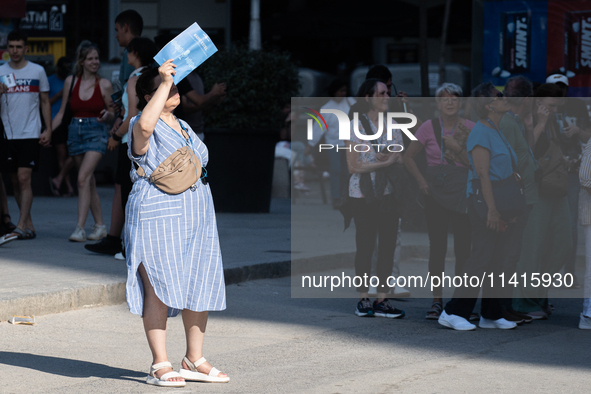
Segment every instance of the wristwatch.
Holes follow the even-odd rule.
[[[115,141],[120,142],[122,138],[122,137],[115,133],[113,133],[112,137]]]

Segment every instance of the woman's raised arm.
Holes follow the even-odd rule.
[[[158,69],[162,82],[148,102],[144,109],[139,119],[134,125],[132,131],[133,135],[132,150],[134,154],[140,156],[146,153],[149,147],[149,139],[153,132],[167,100],[173,83],[173,77],[176,73],[175,69],[176,67],[172,62],[172,58],[163,63]]]

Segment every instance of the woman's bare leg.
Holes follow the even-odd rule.
[[[90,210],[96,224],[99,225],[103,225],[102,210],[101,206],[100,201],[96,187],[96,180],[93,173],[90,185],[91,191]]]
[[[164,362],[168,360],[166,348],[166,336],[167,314],[168,308],[157,296],[148,278],[148,276],[143,264],[140,264],[138,270],[142,279],[144,290],[143,323],[148,343],[153,356],[153,364]],[[164,374],[173,371],[172,368],[164,368],[155,372],[157,379]],[[184,381],[183,378],[178,377],[176,378],[169,378],[168,381]]]
[[[182,314],[183,322],[185,330],[187,347],[186,356],[192,363],[203,357],[203,347],[204,337],[208,316],[208,312],[195,312],[187,309],[183,309]],[[212,368],[211,364],[206,362],[197,367],[198,372],[208,374]],[[217,377],[228,377],[225,373],[220,372]],[[183,359],[182,366],[185,369],[189,369]]]
[[[102,225],[102,213],[100,207],[100,203],[93,174],[102,156],[99,152],[88,151],[83,154],[75,156],[74,159],[78,167],[78,189],[79,193],[78,202],[78,226],[84,228],[88,214],[90,208],[95,220],[96,224]]]

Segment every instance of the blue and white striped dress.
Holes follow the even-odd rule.
[[[126,288],[128,305],[132,313],[143,315],[143,286],[138,270],[140,263],[144,264],[150,281],[159,299],[169,307],[168,317],[176,316],[183,308],[195,311],[217,311],[226,309],[226,297],[222,262],[213,201],[209,185],[198,182],[196,190],[189,190],[177,195],[170,195],[161,191],[145,179],[138,176],[133,168],[131,174],[134,183],[126,208],[125,246],[127,258],[128,276]],[[128,156],[145,170],[147,176],[172,153],[185,145],[182,136],[160,119],[150,139],[147,153],[137,158],[131,154],[133,125],[139,119],[139,115],[131,120],[129,127],[129,138]],[[181,121],[191,137],[194,151],[204,167],[208,161],[208,150],[185,121]]]

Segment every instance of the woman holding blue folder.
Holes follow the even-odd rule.
[[[187,123],[174,117],[173,111],[180,103],[178,91],[173,81],[175,66],[170,58],[157,70],[153,68],[142,73],[137,82],[138,109],[143,112],[131,120],[128,154],[141,176],[134,173],[135,182],[127,204],[125,238],[128,271],[127,300],[131,313],[142,315],[145,330],[153,358],[147,383],[160,386],[184,387],[186,380],[227,383],[230,377],[208,364],[202,354],[204,335],[209,311],[220,311],[226,308],[224,276],[211,191],[204,177],[179,194],[169,194],[158,188],[149,177],[173,152],[189,146],[204,168],[208,161],[208,150]],[[182,313],[187,342],[186,353],[179,372],[174,372],[166,351],[166,319]]]

